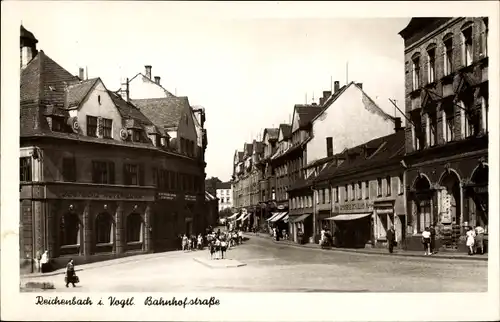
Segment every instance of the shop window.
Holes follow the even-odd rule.
[[[391,177],[389,176],[387,176],[385,182],[386,180],[386,196],[391,196],[392,192]]]
[[[427,68],[428,73],[427,78],[428,76],[428,83],[432,83],[435,82],[436,78],[436,44],[432,44],[428,47],[427,51],[428,59],[428,70]]]
[[[104,118],[102,119],[103,127],[103,137],[106,138],[112,138],[112,119],[108,119]]]
[[[421,87],[420,86],[421,79],[420,74],[420,56],[418,53],[414,55],[412,59],[412,78],[413,90],[416,90]]]
[[[62,173],[63,181],[68,182],[75,182],[76,180],[76,160],[73,156],[68,158],[63,158],[62,161]]]
[[[77,214],[70,212],[64,214],[61,218],[60,225],[60,246],[73,246],[80,245],[80,221]]]
[[[349,201],[348,196],[348,185],[346,184],[344,188],[344,193],[345,191],[344,195],[344,199],[347,203],[348,199]]]
[[[444,75],[446,76],[452,73],[453,69],[453,36],[452,34],[448,34],[443,38],[444,46]]]
[[[355,189],[356,185],[353,183],[352,182],[350,186],[351,194],[351,199],[353,202],[356,198],[355,193]]]
[[[340,199],[339,196],[340,190],[339,192],[340,188],[340,187],[337,186],[335,189],[335,202],[337,202],[338,203]]]
[[[114,184],[115,178],[114,162],[92,161],[92,182],[99,184]]]
[[[468,27],[463,28],[461,36],[462,36],[462,62],[464,66],[468,66],[472,64],[473,56],[473,50],[472,29],[472,24],[470,24],[466,26]]]
[[[87,115],[86,119],[87,123],[87,136],[96,137],[97,137],[97,128],[98,118],[94,116]]]
[[[32,180],[32,166],[31,157],[21,157],[20,160],[20,181],[23,182],[31,182]]]
[[[127,243],[138,242],[142,242],[143,236],[143,230],[142,228],[143,224],[142,220],[141,215],[136,213],[133,213],[127,216],[127,218],[126,227],[127,225],[126,234],[126,239]]]
[[[362,184],[360,180],[357,185],[358,195],[358,200],[361,200],[363,197]]]
[[[96,244],[106,244],[113,243],[113,220],[110,214],[106,212],[97,215],[96,220],[96,230],[95,234],[96,238]]]
[[[370,195],[370,190],[369,181],[366,181],[365,184],[365,199],[369,199]]]
[[[382,196],[382,180],[381,178],[377,178],[377,196],[380,197]]]

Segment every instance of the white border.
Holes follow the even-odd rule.
[[[292,321],[349,320],[403,320],[496,320],[500,318],[499,305],[499,258],[498,231],[492,227],[499,227],[498,184],[498,138],[499,102],[498,91],[493,90],[499,88],[499,22],[498,18],[499,6],[498,1],[390,2],[285,2],[250,2],[224,3],[220,2],[170,3],[165,2],[141,3],[141,9],[150,10],[154,6],[169,6],[169,10],[188,11],[193,18],[221,15],[229,19],[281,18],[385,17],[434,16],[490,16],[489,44],[490,118],[490,147],[489,151],[490,177],[490,219],[489,292],[485,293],[435,293],[423,294],[391,293],[343,294],[245,293],[229,293],[209,294],[221,299],[221,306],[209,309],[202,308],[186,309],[167,307],[145,307],[137,304],[134,308],[84,307],[38,307],[34,305],[34,294],[19,294],[18,229],[19,215],[18,196],[19,110],[19,69],[18,32],[23,9],[31,4],[27,1],[3,1],[2,6],[2,96],[1,189],[1,229],[2,233],[1,272],[1,304],[2,318],[6,320],[190,320],[288,320]],[[100,9],[92,10],[96,14],[120,14],[107,9],[117,2],[99,2]],[[135,6],[136,2],[124,2],[119,4],[125,10]],[[136,297],[136,301],[145,298],[145,293],[127,294]],[[97,298],[111,295],[97,293],[88,295]],[[176,297],[195,296],[200,294],[175,294]],[[73,4],[60,2],[61,6]]]

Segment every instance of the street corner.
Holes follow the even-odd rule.
[[[212,268],[233,268],[245,266],[248,264],[235,260],[231,259],[209,259],[205,258],[195,257],[193,260],[207,267]]]

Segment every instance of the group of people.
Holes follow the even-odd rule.
[[[198,236],[192,235],[188,237],[185,233],[181,238],[181,246],[183,251],[189,251],[198,249],[201,250],[203,249],[204,240],[202,235],[198,233]]]
[[[330,229],[326,228],[323,228],[321,231],[320,240],[320,244],[322,248],[328,247],[332,247],[333,245],[333,237],[331,232]]]
[[[183,251],[202,250],[206,247],[208,247],[211,257],[216,259],[223,258],[226,251],[237,244],[241,244],[243,240],[243,231],[239,229],[230,230],[224,232],[219,229],[215,232],[210,226],[204,237],[202,234],[198,234],[198,236],[192,235],[189,238],[187,234],[180,235],[181,241],[181,248]]]
[[[480,254],[484,254],[484,238],[485,230],[479,225],[474,228],[472,227],[467,227],[466,238],[466,244],[468,251],[468,255]],[[431,255],[436,253],[435,244],[435,239],[436,233],[434,227],[426,227],[422,233],[422,244],[424,245],[425,255]]]

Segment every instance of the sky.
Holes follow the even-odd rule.
[[[330,90],[332,80],[344,85],[347,80],[363,83],[363,89],[388,113],[394,116],[394,108],[387,99],[395,99],[404,111],[404,51],[403,40],[398,34],[408,23],[411,18],[364,18],[320,17],[308,16],[291,18],[284,15],[233,15],[215,14],[217,6],[212,8],[214,13],[208,16],[200,13],[202,9],[161,2],[150,3],[124,2],[83,3],[41,2],[22,6],[20,22],[38,38],[38,48],[77,76],[79,67],[87,67],[89,78],[100,77],[110,91],[118,89],[122,79],[144,71],[144,65],[152,65],[152,76],[160,76],[163,87],[180,96],[188,96],[191,104],[205,107],[208,142],[206,157],[207,177],[216,176],[225,182],[232,176],[232,163],[235,150],[242,150],[244,143],[261,138],[263,130],[291,120],[294,104],[311,103],[314,96],[316,102],[323,90]]]

